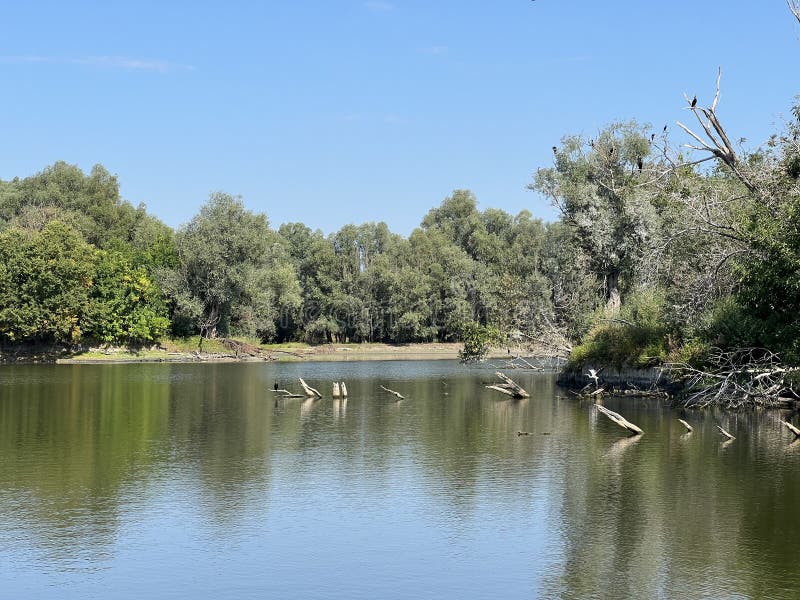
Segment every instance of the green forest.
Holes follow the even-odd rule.
[[[738,354],[795,365],[800,361],[800,104],[795,105],[792,118],[763,145],[754,149],[732,143],[716,113],[718,94],[709,105],[690,100],[686,107],[695,124],[674,130],[631,122],[612,123],[591,138],[567,134],[553,150],[553,164],[537,169],[528,187],[552,200],[561,218],[548,224],[524,211],[514,216],[496,208],[479,209],[476,197],[468,190],[457,190],[428,212],[408,238],[392,233],[384,222],[347,225],[327,236],[298,222],[272,226],[265,215],[248,211],[240,197],[214,192],[196,215],[176,231],[120,197],[118,179],[99,164],[88,173],[61,161],[28,178],[0,181],[0,341],[3,345],[96,343],[134,346],[152,344],[165,336],[246,337],[268,342],[304,341],[309,343],[465,341],[470,355],[479,357],[490,344],[530,344],[581,366],[594,363],[639,367],[664,363],[703,366]]]

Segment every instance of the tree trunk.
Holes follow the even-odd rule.
[[[620,274],[618,270],[614,270],[607,273],[605,280],[606,288],[606,308],[610,313],[614,314],[618,313],[621,305],[621,298],[619,290],[619,276]]]

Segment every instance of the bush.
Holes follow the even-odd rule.
[[[699,340],[691,340],[669,353],[668,362],[684,364],[694,368],[700,369],[704,367],[708,364],[708,360],[711,350],[711,346],[706,342]]]
[[[484,326],[475,322],[467,322],[460,325],[459,334],[464,346],[459,352],[459,358],[463,363],[479,361],[485,358],[489,351],[492,344],[498,343],[501,337],[499,331],[495,328]]]
[[[663,363],[668,357],[668,329],[664,323],[664,298],[660,293],[650,290],[644,290],[632,294],[621,308],[618,316],[611,315],[605,311],[597,313],[589,330],[582,343],[573,349],[567,366],[568,370],[580,370],[591,364],[612,366],[619,369],[624,367],[645,368]]]

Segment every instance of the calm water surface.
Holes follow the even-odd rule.
[[[645,429],[642,438],[627,439],[620,428],[556,387],[553,376],[518,373],[514,377],[533,394],[531,400],[513,401],[480,385],[493,377],[490,369],[467,369],[449,361],[279,364],[0,366],[0,598],[84,599],[205,598],[790,598],[800,598],[800,448],[778,424],[781,413],[680,413],[650,401],[626,399],[605,402]],[[347,380],[349,400],[276,400],[270,390],[275,380],[294,389],[298,375],[328,395],[332,379]],[[726,446],[713,428],[718,421],[738,437]],[[381,383],[407,396],[399,402],[379,389]],[[688,436],[676,419],[680,415],[697,425]]]

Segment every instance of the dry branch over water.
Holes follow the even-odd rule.
[[[687,364],[674,364],[668,365],[671,372],[683,380],[687,391],[682,403],[688,407],[701,408],[716,405],[731,409],[737,409],[749,407],[775,407],[799,398],[788,378],[791,374],[800,371],[800,367],[789,367],[783,364],[776,353],[760,348],[749,348],[735,351],[724,351],[717,349],[710,357],[708,367],[700,369]]]

